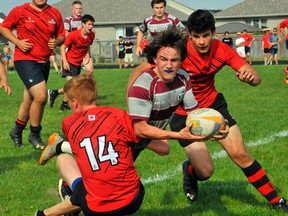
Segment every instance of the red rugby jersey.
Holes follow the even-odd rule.
[[[68,46],[68,50],[66,54],[67,61],[72,64],[77,66],[81,66],[82,61],[86,54],[95,37],[95,33],[93,31],[89,33],[86,37],[83,37],[81,33],[81,29],[74,31],[67,35],[64,44],[67,48]]]
[[[84,186],[88,193],[86,197],[88,206],[92,211],[103,212],[110,211],[121,208],[131,202],[135,197],[139,190],[140,184],[140,179],[134,167],[131,147],[128,145],[132,142],[140,142],[134,132],[131,121],[126,111],[121,110],[117,108],[101,107],[97,107],[76,113],[64,118],[62,128],[63,131],[70,144],[83,179]]]
[[[247,34],[244,35],[243,33],[241,36],[242,37],[246,40],[245,41],[244,46],[249,47],[250,45],[250,43],[254,38],[252,35],[247,33]]]
[[[16,29],[17,35],[20,40],[29,39],[29,42],[33,44],[33,48],[28,52],[23,52],[15,45],[14,60],[31,60],[39,62],[49,61],[49,58],[53,51],[48,46],[48,42],[50,38],[55,38],[59,36],[65,36],[65,32],[61,14],[57,9],[52,7],[49,5],[41,11],[39,11],[32,7],[29,2],[24,4],[25,5],[15,7],[8,15],[3,22],[2,26],[7,28],[12,31],[15,27]]]
[[[288,18],[286,19],[281,22],[279,23],[281,24],[279,24],[281,28],[288,28]],[[288,35],[287,34],[286,39],[288,39]]]
[[[204,58],[192,47],[191,40],[188,40],[187,44],[188,54],[181,66],[182,70],[183,69],[189,74],[193,92],[194,95],[199,104],[199,108],[207,108],[211,106],[214,102],[218,93],[215,87],[214,80],[216,73],[220,71],[223,66],[227,65],[231,67],[235,70],[239,70],[242,66],[246,64],[245,60],[242,59],[233,48],[230,47],[216,39],[213,39],[211,47],[208,58]],[[181,107],[177,107],[176,113],[182,115],[186,115],[184,111]]]

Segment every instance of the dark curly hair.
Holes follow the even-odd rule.
[[[193,31],[197,33],[200,33],[207,30],[212,30],[210,31],[215,32],[216,27],[215,26],[215,20],[213,15],[207,10],[199,10],[201,9],[194,11],[188,18],[187,23],[188,31],[191,32]]]
[[[147,60],[150,64],[154,64],[154,62],[153,58],[155,58],[160,48],[165,47],[169,47],[177,49],[179,52],[181,57],[181,61],[185,61],[183,60],[185,59],[187,54],[187,50],[185,41],[182,37],[180,32],[174,29],[170,28],[169,29],[157,35],[149,45],[147,45],[143,51],[146,55]]]

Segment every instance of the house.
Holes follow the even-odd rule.
[[[95,19],[95,26],[96,36],[98,40],[117,40],[120,35],[124,37],[129,36],[135,35],[138,29],[138,25],[143,22],[144,19],[153,13],[150,0],[135,0],[131,1],[125,0],[104,0],[83,0],[82,3],[83,11],[82,9],[82,14],[88,14],[92,15]],[[181,21],[185,22],[187,18],[188,8],[180,4],[175,2],[174,7],[170,6],[171,2],[168,2],[166,9],[167,12],[179,18]],[[52,5],[61,11],[63,18],[70,16],[71,12],[71,6],[73,1],[69,0],[63,0],[59,2]]]
[[[287,0],[247,0],[222,11],[215,14],[215,17],[217,25],[218,26],[233,22],[237,22],[253,26],[262,29],[268,27],[272,28],[277,26],[280,22],[288,17],[288,7]]]

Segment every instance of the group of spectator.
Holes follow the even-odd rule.
[[[272,61],[274,57],[275,64],[278,65],[278,54],[277,56],[278,48],[278,39],[277,28],[273,28],[272,33],[270,28],[265,28],[264,30],[263,28],[264,34],[261,40],[261,50],[263,51],[264,61],[264,65],[272,65]],[[241,32],[237,32],[236,35],[235,44],[235,48],[238,54],[250,64],[252,64],[251,55],[251,45],[254,43],[255,39],[252,35],[248,33],[246,29],[245,29]],[[226,31],[222,40],[222,42],[226,44],[231,47],[234,47],[233,40],[234,39],[230,36],[228,31]]]
[[[119,41],[116,43],[115,48],[116,49],[119,66],[120,70],[124,64],[124,68],[128,68],[130,63],[130,67],[134,67],[133,51],[133,47],[134,43],[132,42],[130,37],[127,37],[127,41],[124,41],[124,40],[123,36],[119,36]]]

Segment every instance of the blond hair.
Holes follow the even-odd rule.
[[[69,80],[64,86],[64,93],[67,97],[69,100],[76,99],[77,99],[80,104],[83,105],[89,105],[96,104],[97,98],[98,93],[96,80],[94,79],[93,75],[81,74]]]

